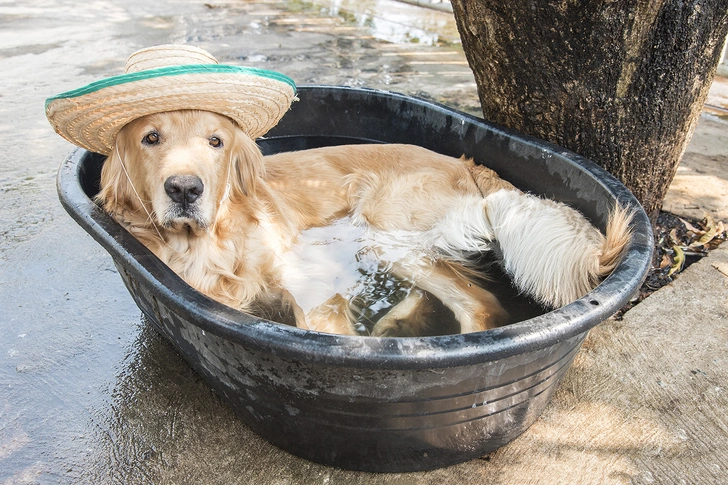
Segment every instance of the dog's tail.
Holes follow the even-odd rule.
[[[615,209],[609,219],[605,236],[580,213],[564,204],[511,190],[500,190],[485,197],[485,208],[494,238],[502,255],[504,269],[512,277],[516,287],[544,305],[555,308],[565,305],[585,295],[616,267],[631,237],[630,227],[631,213],[621,208]]]
[[[633,212],[621,206],[617,205],[610,214],[606,229],[606,236],[603,243],[599,260],[599,269],[595,286],[602,279],[607,276],[615,269],[631,239],[632,231],[630,224],[634,216]]]

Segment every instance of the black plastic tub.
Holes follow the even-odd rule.
[[[299,88],[299,100],[274,130],[258,142],[266,153],[357,142],[399,142],[417,144],[448,155],[473,157],[522,189],[572,204],[603,229],[614,201],[635,209],[634,235],[625,256],[614,272],[590,294],[558,310],[509,326],[474,334],[417,338],[381,338],[340,336],[311,332],[262,320],[219,304],[193,290],[90,200],[96,192],[103,157],[77,149],[59,168],[58,189],[62,203],[71,216],[111,254],[130,293],[144,314],[258,434],[289,452],[320,463],[355,470],[394,472],[432,469],[462,462],[491,452],[524,432],[544,409],[590,329],[621,308],[638,289],[650,265],[652,247],[650,222],[627,188],[595,164],[562,148],[511,132],[436,104],[392,93],[360,89],[315,86]]]

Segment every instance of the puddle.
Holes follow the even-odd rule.
[[[281,72],[295,80],[297,84],[323,84],[382,89],[423,96],[477,116],[482,116],[473,75],[464,56],[453,14],[391,0],[368,0],[361,2],[347,0],[325,1],[288,0],[283,2],[265,1],[260,3],[226,2],[206,4],[202,13],[180,15],[174,22],[164,17],[147,21],[160,26],[173,26],[167,41],[194,44],[211,51],[220,62],[263,68]],[[138,34],[143,38],[166,32],[158,27]]]
[[[34,174],[26,170],[22,173],[0,174],[0,201],[2,201],[2,211],[0,211],[0,260],[6,258],[5,253],[19,244],[30,239],[42,231],[58,211],[56,204],[56,196],[49,186],[55,178],[55,170],[48,172]],[[29,200],[43,201],[43,204],[29,204]]]
[[[720,120],[724,122],[728,122],[728,109],[720,107],[710,106],[705,106],[703,112],[707,115],[715,119]]]
[[[347,23],[367,30],[373,38],[397,44],[410,43],[429,46],[460,41],[452,14],[418,7],[404,3],[390,0],[370,0],[360,1],[346,0],[305,2],[300,0],[292,0],[288,5],[292,12],[317,13],[322,16],[339,17]]]
[[[59,48],[60,44],[54,43],[50,43],[48,44],[39,44],[18,46],[5,49],[0,49],[0,57],[11,57],[25,55],[38,55],[53,49]]]

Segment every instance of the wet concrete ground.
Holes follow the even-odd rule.
[[[346,9],[347,2],[316,4],[298,1],[275,2],[124,1],[25,0],[21,2],[0,2],[0,231],[0,483],[270,483],[273,469],[280,484],[322,482],[332,471],[294,458],[268,445],[248,430],[161,338],[145,325],[107,254],[66,215],[56,198],[55,171],[72,147],[53,132],[44,117],[44,98],[122,72],[127,56],[140,47],[169,42],[191,43],[210,50],[222,62],[249,65],[282,71],[300,83],[360,85],[428,96],[477,112],[473,79],[457,45],[448,44],[457,36],[449,15],[389,1],[387,20],[366,14],[383,2],[356,2],[356,10]],[[254,452],[269,448],[265,460]]]
[[[516,443],[493,457],[430,473],[376,476],[327,468],[291,456],[271,446],[248,430],[170,347],[144,323],[107,254],[65,214],[56,198],[55,171],[72,147],[51,131],[43,112],[44,98],[120,72],[128,55],[139,47],[168,42],[192,43],[215,53],[220,61],[279,70],[301,83],[360,85],[425,96],[477,114],[475,85],[456,40],[455,24],[447,14],[384,0],[367,2],[209,2],[177,0],[140,1],[0,0],[0,322],[0,484],[61,483],[281,483],[433,483],[481,480],[520,483],[551,470],[554,476],[581,471],[586,484],[599,473],[601,483],[635,480],[646,483],[659,475],[656,460],[662,445],[675,457],[705,466],[704,478],[721,476],[720,430],[725,428],[725,416],[716,410],[726,403],[719,390],[725,385],[724,334],[716,327],[702,341],[680,340],[693,359],[687,365],[667,352],[659,366],[643,360],[647,348],[622,350],[620,333],[631,326],[662,336],[660,324],[648,325],[649,316],[628,317],[620,325],[604,325],[594,334],[544,418]],[[680,434],[667,427],[651,427],[650,403],[635,397],[641,389],[666,401],[664,386],[678,386],[664,376],[657,387],[652,376],[673,366],[688,375],[701,390],[702,407],[684,409],[684,416],[696,416],[707,406],[712,409],[707,433],[686,426],[685,437],[697,435],[701,446],[685,448]],[[697,154],[718,143],[716,164],[725,158],[725,127],[719,119],[707,119]],[[604,369],[619,359],[641,363],[649,374],[617,379]],[[598,386],[617,381],[626,388],[614,390],[610,406],[586,400]],[[723,302],[712,302],[704,321],[726,319]],[[637,410],[638,418],[614,410],[631,402]],[[724,200],[714,196],[715,214],[726,214]],[[592,363],[611,358],[595,376]],[[614,431],[613,440],[598,441],[605,429]],[[670,406],[676,410],[692,401],[675,399]],[[617,430],[634,438],[620,443]],[[706,282],[695,264],[696,282]],[[698,348],[715,351],[695,358]],[[674,302],[681,294],[675,291],[665,298]],[[387,10],[387,19],[372,14]],[[583,448],[584,436],[594,447]],[[531,458],[543,449],[540,462]],[[606,358],[597,348],[607,348]]]

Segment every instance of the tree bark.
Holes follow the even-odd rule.
[[[578,2],[571,0],[537,0],[510,2],[495,0],[451,0],[467,60],[474,72],[485,119],[560,145],[595,161],[621,180],[635,195],[654,221],[698,120],[717,66],[728,28],[728,0],[625,0]]]

